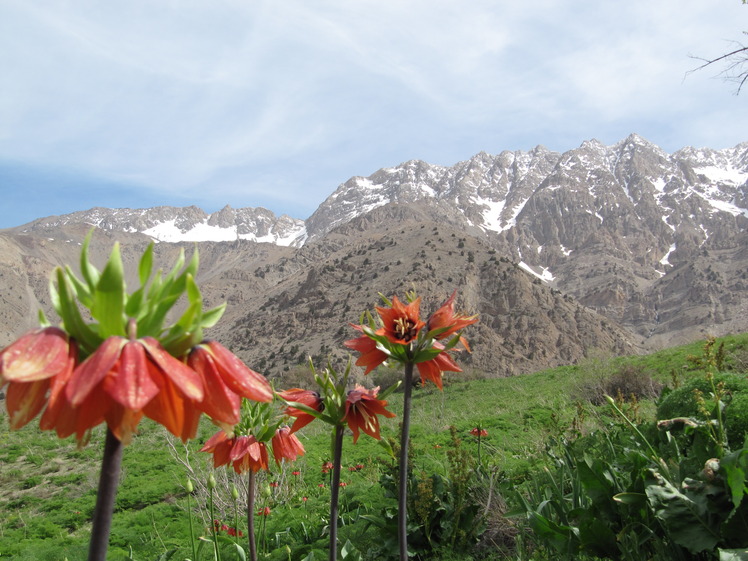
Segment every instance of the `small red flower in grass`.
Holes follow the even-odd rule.
[[[487,437],[488,433],[486,429],[478,428],[480,427],[476,427],[472,429],[471,428],[470,433],[471,435],[477,437]]]
[[[257,513],[258,516],[269,516],[271,513],[270,507],[266,507],[260,509]]]
[[[302,496],[302,501],[306,503],[308,499],[308,497],[304,496],[303,498]]]
[[[272,438],[272,449],[276,463],[280,466],[281,460],[295,461],[297,457],[305,454],[305,450],[302,444],[286,425],[277,429],[276,433]]]
[[[269,485],[270,487],[275,488],[279,487],[279,483],[276,481],[272,481],[274,482],[270,482]]]
[[[298,470],[296,470],[291,472],[293,476],[298,476],[296,477],[300,476],[301,472]]]
[[[352,466],[350,468],[349,466],[349,471],[352,472],[353,472],[357,471],[356,467]]]
[[[152,337],[137,339],[113,336],[105,340],[86,360],[76,367],[65,387],[65,397],[76,411],[75,419],[59,418],[55,426],[61,438],[76,432],[79,436],[105,420],[112,433],[121,441],[128,442],[140,419],[144,415],[163,425],[173,434],[185,440],[194,437],[201,412],[197,407],[204,395],[202,382],[198,374],[182,362],[173,357]]]
[[[281,398],[287,401],[300,403],[316,411],[321,411],[323,407],[323,401],[317,392],[310,390],[305,390],[298,388],[293,388],[277,393]],[[284,414],[297,418],[291,427],[291,433],[296,432],[314,420],[314,416],[297,408],[289,406],[285,409]]]
[[[187,363],[200,377],[205,388],[209,388],[198,408],[210,416],[212,420],[225,427],[232,427],[240,421],[241,397],[260,402],[270,402],[273,397],[272,389],[265,377],[249,368],[235,355],[219,343],[212,341],[206,341],[192,348],[188,356]]]
[[[76,345],[64,331],[53,326],[28,332],[0,352],[0,389],[7,383],[6,406],[9,416],[10,428],[14,430],[23,427],[39,413],[46,403],[47,409],[43,415],[46,419],[45,426],[56,419],[61,409],[58,400],[61,390],[67,382],[77,363],[78,350]],[[48,393],[54,394],[55,405],[51,412],[47,397]]]
[[[359,431],[362,431],[378,440],[380,439],[380,428],[378,414],[392,419],[396,415],[385,409],[387,402],[386,400],[378,400],[377,397],[379,387],[369,390],[361,386],[357,386],[354,390],[349,391],[346,400],[344,419],[353,433],[353,440],[355,445],[359,436]]]
[[[322,473],[325,474],[330,473],[328,472],[334,468],[333,463],[328,461],[324,461],[322,465]]]
[[[320,483],[319,482],[318,487],[323,488],[325,487],[325,484],[324,483]]]
[[[340,482],[339,485],[341,487],[345,487],[349,484],[346,482]]]

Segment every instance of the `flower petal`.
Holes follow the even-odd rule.
[[[122,349],[127,342],[125,338],[115,336],[106,339],[97,350],[75,369],[66,388],[66,395],[71,404],[76,407],[80,405],[91,392],[114,367],[120,355]]]
[[[69,345],[68,334],[57,328],[49,327],[28,332],[0,352],[0,386],[7,382],[31,382],[48,378],[57,375],[66,368],[69,355]]]
[[[139,340],[143,346],[155,365],[157,365],[161,372],[173,382],[186,397],[192,400],[199,401],[203,399],[204,394],[204,390],[200,376],[184,363],[170,355],[160,344],[157,340],[151,337],[145,337]]]
[[[263,402],[270,402],[273,398],[273,392],[271,386],[265,377],[249,368],[235,355],[222,345],[214,341],[201,344],[208,348],[214,359],[225,384],[234,392],[248,399]]]
[[[159,392],[159,388],[150,376],[145,349],[138,341],[132,341],[125,344],[122,350],[115,375],[107,377],[105,381],[105,390],[118,402],[123,406],[131,410],[141,410]]]

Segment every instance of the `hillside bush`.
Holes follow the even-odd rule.
[[[748,424],[748,378],[744,375],[728,373],[719,373],[714,375],[714,385],[722,384],[727,397],[724,401],[724,420],[728,442],[737,447],[743,443]],[[706,397],[712,393],[712,383],[706,376],[700,376],[686,382],[680,387],[665,395],[657,407],[657,418],[661,420],[681,417],[704,418],[695,395],[696,390]]]
[[[662,391],[664,385],[653,379],[651,372],[644,367],[631,364],[625,364],[609,376],[602,377],[597,380],[588,381],[582,384],[578,392],[578,397],[595,405],[600,405],[606,402],[605,396],[619,397],[624,400],[635,399],[639,401],[646,399],[653,399],[658,397]]]

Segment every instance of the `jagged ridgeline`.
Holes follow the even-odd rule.
[[[103,262],[115,239],[122,243],[125,262],[134,266],[138,255],[152,238],[165,243],[156,244],[156,259],[167,265],[182,246],[189,252],[196,241],[202,258],[199,280],[209,306],[228,301],[228,311],[211,335],[232,347],[252,365],[270,375],[290,375],[308,357],[345,356],[342,341],[353,336],[347,322],[357,322],[361,311],[377,303],[377,292],[401,294],[414,285],[424,298],[427,312],[458,288],[458,307],[481,314],[481,322],[467,333],[476,352],[460,364],[497,377],[575,361],[593,350],[625,354],[748,329],[748,143],[722,150],[685,148],[670,155],[635,134],[610,147],[593,140],[561,155],[540,146],[528,152],[482,153],[448,168],[414,160],[364,177],[354,177],[338,187],[306,221],[277,215],[262,208],[223,209],[210,215],[198,208],[94,209],[39,220],[0,233],[0,345],[5,345],[35,322],[37,308],[49,311],[47,280],[54,265],[77,262],[80,242],[92,224],[98,228],[92,243],[92,260]]]

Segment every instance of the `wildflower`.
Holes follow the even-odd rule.
[[[173,434],[186,440],[195,436],[200,412],[195,406],[203,399],[203,385],[199,375],[182,362],[173,357],[152,336],[139,339],[113,336],[106,339],[86,360],[76,367],[65,387],[65,397],[73,408],[78,409],[75,427],[68,426],[61,432],[70,434],[74,431],[79,435],[105,420],[112,433],[122,442],[128,442],[143,414],[163,425]],[[130,333],[135,333],[134,320],[130,322]],[[59,435],[62,427],[57,427]]]
[[[340,482],[339,485],[341,487],[345,487],[349,484],[346,482]]]
[[[470,316],[458,315],[454,315],[454,302],[457,292],[455,290],[445,303],[429,317],[426,323],[427,331],[443,330],[434,335],[436,339],[443,339],[449,337],[458,331],[469,325],[476,323],[478,319],[477,315]],[[469,350],[466,340],[461,337],[460,340],[463,344],[465,348]]]
[[[28,332],[0,352],[0,389],[8,382],[6,403],[11,429],[18,429],[24,426],[39,413],[47,402],[47,395],[52,385],[60,387],[60,380],[67,380],[77,362],[77,346],[64,331],[53,326]],[[59,389],[54,396],[59,395]]]
[[[442,374],[444,371],[459,372],[463,371],[453,360],[447,351],[444,350],[435,357],[429,360],[417,363],[416,365],[422,381],[424,383],[428,380],[433,382],[440,390],[443,389]],[[444,349],[442,343],[434,342],[433,347]]]
[[[390,342],[401,344],[407,344],[417,337],[419,331],[425,324],[419,317],[420,298],[418,298],[406,305],[405,305],[395,296],[392,301],[392,306],[388,308],[382,307],[375,307],[382,321],[383,326],[375,332],[379,335],[385,335]]]
[[[279,482],[275,481],[269,483],[270,487],[275,488],[279,487]]]
[[[380,430],[379,421],[377,415],[382,415],[389,418],[395,417],[395,414],[385,409],[388,401],[376,399],[379,387],[369,390],[362,386],[358,386],[353,390],[349,391],[346,399],[345,414],[344,420],[348,423],[349,428],[353,431],[353,440],[355,445],[358,438],[360,430],[379,440],[380,438]]]
[[[272,438],[272,445],[273,453],[276,463],[280,465],[281,460],[285,459],[293,462],[297,457],[305,454],[305,450],[302,444],[286,425],[277,429],[276,433]]]
[[[300,476],[301,472],[299,470],[295,470],[291,472],[293,476]]]
[[[241,397],[260,402],[270,402],[273,396],[271,386],[263,376],[249,368],[237,357],[222,345],[214,341],[206,341],[194,347],[188,355],[187,363],[200,377],[205,388],[210,388],[199,406],[200,410],[204,412],[220,425],[232,427],[240,421]]]
[[[350,468],[349,466],[349,471],[352,472],[353,472],[357,471],[356,467],[352,466]]]
[[[354,364],[366,368],[364,374],[367,374],[383,363],[388,359],[389,355],[377,347],[377,342],[365,334],[357,338],[345,341],[343,345],[361,354]],[[362,332],[362,327],[359,325],[350,324],[355,329]]]
[[[269,516],[271,512],[270,508],[266,506],[266,507],[260,509],[257,513],[258,516]]]
[[[233,468],[236,473],[243,473],[249,470],[256,472],[260,470],[268,470],[268,457],[267,448],[264,442],[260,442],[252,435],[244,435],[236,438],[236,442],[232,448],[231,457]]]
[[[324,474],[329,473],[330,470],[334,467],[332,462],[328,461],[324,461],[322,465],[322,473]]]
[[[357,471],[360,470],[364,469],[364,464],[356,464],[355,467]]]
[[[488,433],[486,429],[483,429],[479,427],[474,428],[470,430],[470,435],[477,437],[487,437]]]
[[[317,411],[322,411],[323,407],[323,401],[318,392],[296,388],[288,389],[277,394],[283,399],[292,402],[297,402]],[[291,433],[296,432],[314,420],[314,416],[297,408],[290,406],[285,409],[284,414],[297,418],[291,427]]]
[[[324,488],[325,486],[325,484],[323,483],[319,483],[317,486],[321,488]]]
[[[267,469],[268,463],[267,449],[264,443],[258,442],[254,436],[246,436],[230,437],[223,431],[219,431],[210,438],[200,450],[202,452],[208,452],[213,454],[213,464],[215,468],[231,463],[235,473],[243,473],[249,470],[256,472],[261,469]]]
[[[304,496],[303,498],[302,496],[302,500],[305,504],[307,502],[308,498],[309,497]]]
[[[233,527],[228,527],[227,530],[227,534],[232,537],[236,537],[236,529]]]

